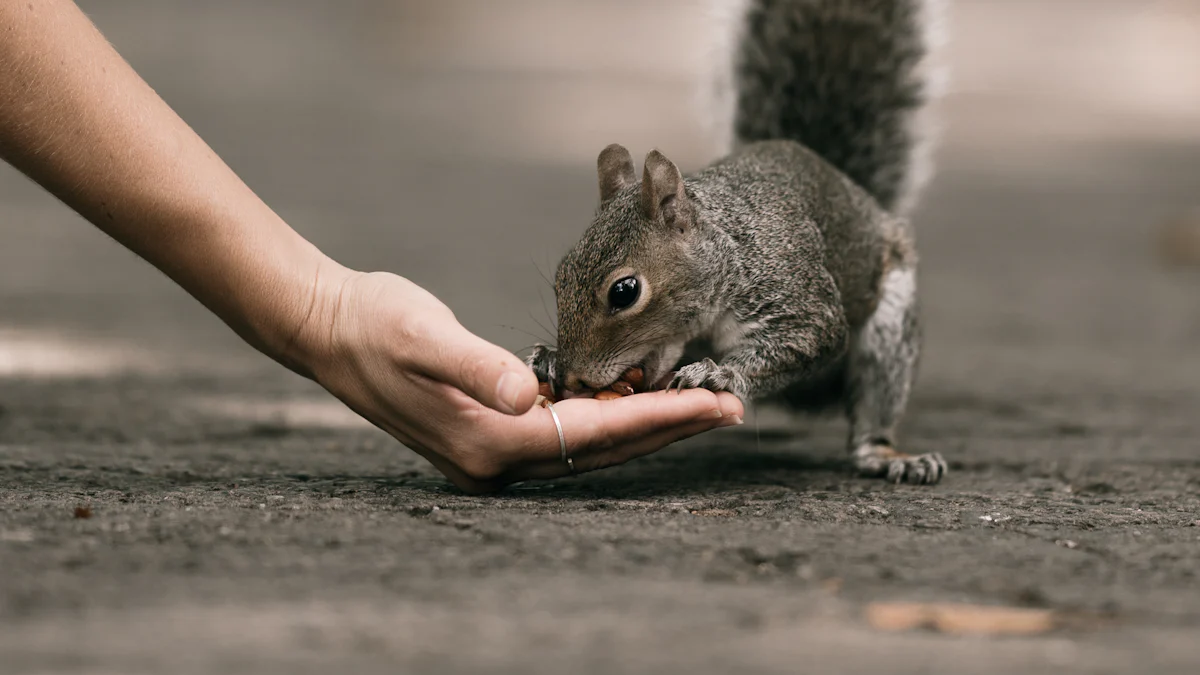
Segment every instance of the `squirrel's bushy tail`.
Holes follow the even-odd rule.
[[[909,211],[929,176],[933,132],[928,107],[941,88],[941,72],[933,65],[933,53],[940,42],[941,0],[714,0],[724,16],[721,22],[729,31],[721,41],[716,103],[730,145],[772,139],[793,139],[812,149],[873,195],[884,208],[901,215]]]

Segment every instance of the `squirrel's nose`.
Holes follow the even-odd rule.
[[[573,392],[578,392],[582,387],[582,379],[575,373],[567,373],[564,379],[564,388]]]
[[[583,380],[581,376],[577,373],[572,372],[568,372],[564,379],[564,386],[566,390],[573,392],[578,392],[592,388],[590,384]]]

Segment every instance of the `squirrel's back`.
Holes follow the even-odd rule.
[[[943,0],[717,0],[719,8],[734,11],[725,21],[730,32],[723,43],[714,107],[725,110],[724,131],[735,145],[775,139],[794,140],[810,148],[872,195],[884,209],[903,216],[912,206],[928,177],[933,132],[927,108],[941,86],[933,61]]]

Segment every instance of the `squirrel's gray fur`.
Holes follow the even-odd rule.
[[[727,93],[732,97],[732,152],[705,169],[686,177],[659,151],[649,153],[639,182],[629,152],[616,144],[604,149],[598,160],[601,202],[592,225],[559,264],[555,281],[559,318],[557,350],[538,346],[527,362],[559,391],[606,388],[631,366],[643,366],[650,381],[669,378],[668,387],[698,387],[729,391],[745,399],[782,402],[796,409],[817,409],[834,400],[843,402],[851,425],[849,446],[857,468],[864,473],[917,483],[936,483],[947,469],[940,455],[906,455],[895,450],[895,435],[916,371],[920,339],[916,292],[916,252],[907,214],[924,179],[927,140],[919,135],[932,94],[929,39],[937,0],[744,0],[737,5]],[[627,276],[636,279],[639,291],[631,305],[613,309],[608,289]],[[689,361],[671,373],[684,354],[698,345],[712,357]]]

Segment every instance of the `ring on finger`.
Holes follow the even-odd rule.
[[[568,457],[567,452],[567,446],[561,421],[556,411],[551,403],[547,403],[546,408],[550,410],[555,425],[560,447],[560,455],[561,459],[571,473],[575,473],[573,458]]]
[[[575,474],[575,469],[572,458],[568,457],[567,452],[567,446],[561,422],[556,412],[552,403],[547,403],[546,408],[551,412],[553,420],[555,424],[560,446],[560,456],[563,462],[567,467],[571,474]]]

